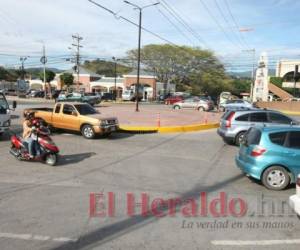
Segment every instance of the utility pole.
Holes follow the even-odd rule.
[[[72,37],[74,41],[74,43],[72,43],[72,46],[75,47],[75,52],[76,50],[75,57],[75,65],[74,70],[77,74],[77,84],[76,88],[78,92],[79,90],[79,80],[80,68],[79,70],[80,64],[80,58],[81,60],[80,53],[80,48],[84,47],[81,45],[80,44],[81,40],[83,40],[83,38],[79,36],[79,34],[76,35],[72,35]]]
[[[25,62],[26,61],[28,57],[24,56],[26,57],[20,57],[21,65],[21,80],[24,80],[25,78],[24,61]]]
[[[26,87],[25,86],[25,70],[24,63],[27,59],[28,57],[26,56],[24,57],[20,57],[21,65],[21,73],[20,80],[17,81],[17,94],[19,97],[20,93],[20,88]]]
[[[118,94],[117,89],[117,63],[118,59],[116,57],[112,57],[112,58],[114,61],[114,79],[115,77],[114,82],[114,99],[116,103],[117,100],[117,92]]]
[[[160,4],[159,2],[141,7],[137,5],[125,0],[124,2],[134,7],[134,9],[139,11],[139,19],[138,44],[138,55],[137,76],[136,91],[136,112],[139,112],[139,94],[140,76],[140,60],[141,42],[141,37],[142,19],[142,10],[148,7],[154,6]]]
[[[43,54],[40,60],[43,65],[43,80],[45,91],[44,89],[45,94],[45,98],[47,98],[47,94],[46,81],[46,66],[47,60],[46,55],[45,44],[43,44],[42,54]]]
[[[299,65],[295,65],[294,73],[294,77],[293,77],[294,79],[294,83],[293,96],[296,97],[296,86],[298,79],[299,81],[298,73]]]

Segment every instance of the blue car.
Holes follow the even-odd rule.
[[[296,178],[300,173],[300,127],[285,126],[283,127],[253,127],[248,130],[241,144],[239,152],[236,158],[236,164],[244,173],[262,182],[265,187],[274,190],[284,190],[290,183],[294,183]]]

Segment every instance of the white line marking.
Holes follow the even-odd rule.
[[[65,237],[58,237],[52,238],[49,236],[37,235],[27,234],[23,234],[5,233],[0,233],[0,238],[20,239],[23,240],[33,240],[44,241],[48,241],[65,242],[76,242],[77,240],[78,239],[74,239]]]
[[[78,239],[73,239],[64,237],[58,237],[60,238],[55,238],[51,239],[54,241],[65,242],[76,242],[77,240]]]
[[[0,238],[9,238],[18,239],[29,240],[33,237],[32,236],[31,234],[21,234],[5,233],[0,233]]]
[[[262,246],[271,245],[290,244],[300,244],[300,239],[288,239],[284,240],[263,240],[257,241],[255,240],[251,241],[233,240],[216,240],[210,242],[214,245],[231,246]]]
[[[34,240],[46,241],[51,239],[51,237],[49,236],[35,235],[31,238]]]

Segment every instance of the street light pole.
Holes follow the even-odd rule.
[[[114,60],[114,99],[116,103],[117,100],[117,61],[116,63],[117,59],[114,57],[111,58]]]
[[[139,23],[138,42],[138,50],[137,69],[137,76],[136,91],[136,106],[135,111],[138,112],[139,112],[139,94],[140,76],[140,60],[141,54],[140,56],[141,48],[141,37],[142,19],[142,10],[148,7],[154,6],[160,4],[159,2],[141,7],[137,5],[125,0],[124,2],[134,7],[135,10],[139,10]]]

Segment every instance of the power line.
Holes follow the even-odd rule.
[[[159,13],[166,19],[167,19],[167,20],[180,34],[191,43],[193,43],[193,41],[178,27],[165,13],[161,10],[160,9],[158,6],[155,6]],[[150,1],[153,2],[152,0]]]
[[[240,30],[239,25],[235,18],[234,17],[228,2],[227,0],[224,0],[226,8],[235,26],[235,27],[239,33],[238,33],[241,39],[249,50],[250,47],[247,42],[244,38],[244,36],[240,33],[239,28]]]
[[[188,32],[192,34],[193,38],[194,37],[201,43],[206,47],[209,48],[209,47],[207,44],[199,34],[183,19],[178,13],[175,9],[174,7],[170,6],[167,1],[163,0],[161,0],[161,6],[162,6],[167,10],[169,14],[175,18]]]
[[[115,16],[116,18],[121,19],[137,27],[139,27],[139,25],[133,21],[125,17],[121,16],[120,16],[115,12],[100,4],[92,0],[88,0],[88,1],[101,8],[107,11]],[[179,46],[165,38],[157,34],[146,28],[142,26],[141,29],[150,34],[158,38],[163,41],[173,45],[176,46],[181,47]]]
[[[232,33],[236,39],[239,44],[243,47],[244,46],[248,48],[248,46],[244,44],[242,43],[244,43],[239,36],[240,35],[237,35],[235,31],[230,25],[230,23],[223,11],[219,4],[217,0],[214,0],[214,2],[217,8],[223,19],[228,25],[228,28],[229,26]]]
[[[230,36],[228,36],[227,32],[225,30],[214,15],[212,13],[208,7],[203,0],[200,0],[200,1],[202,5],[205,9],[211,18],[216,24],[221,31],[228,40],[229,41],[234,45],[236,46],[237,45],[239,46],[239,44],[237,44],[232,40]]]

